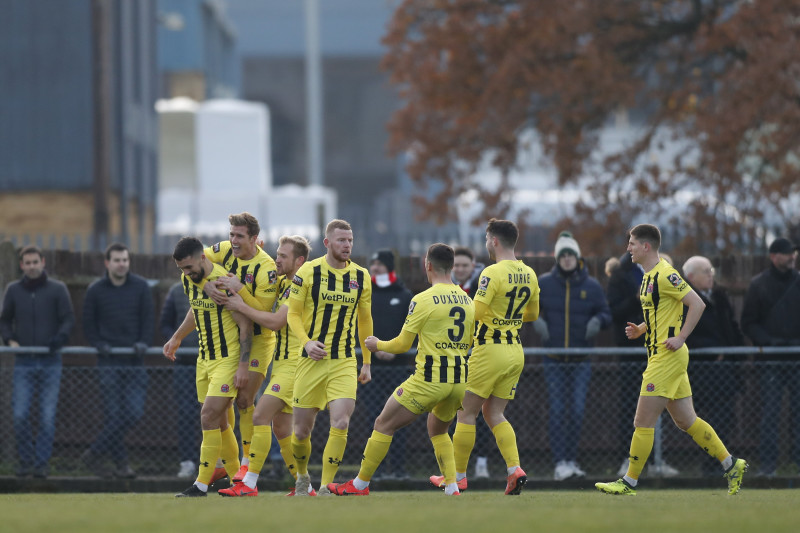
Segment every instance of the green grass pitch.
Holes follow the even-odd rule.
[[[460,497],[447,498],[440,492],[377,492],[365,497],[285,498],[282,493],[263,493],[254,498],[222,498],[214,494],[202,499],[175,499],[173,494],[40,494],[0,495],[0,513],[3,531],[18,533],[32,531],[68,533],[106,532],[159,533],[186,531],[197,532],[232,531],[317,533],[336,531],[359,533],[368,531],[379,533],[439,531],[504,533],[510,531],[541,532],[643,532],[764,533],[797,532],[800,524],[800,490],[743,490],[740,495],[729,497],[723,490],[641,490],[636,496],[614,497],[588,490],[574,491],[538,491],[526,490],[516,498],[493,492],[467,491]]]

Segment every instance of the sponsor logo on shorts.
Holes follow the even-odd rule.
[[[646,386],[646,391],[649,392],[654,392],[655,390],[655,385],[652,383],[648,383]]]
[[[221,387],[221,392],[226,393],[228,393],[230,389],[228,384],[223,384]]]
[[[479,284],[479,290],[483,290],[487,289],[490,282],[490,278],[487,276],[481,276],[481,278]]]
[[[245,276],[244,282],[250,284],[252,284],[254,281],[254,277],[252,273],[247,273]]]
[[[260,363],[259,362],[257,359],[254,359],[250,361],[250,367],[254,368],[258,368]]]
[[[268,272],[268,276],[269,284],[273,284],[277,282],[277,273],[275,270],[271,270]]]
[[[280,392],[281,387],[280,386],[278,383],[272,385],[271,390],[274,392]]]
[[[293,279],[293,284],[297,285],[298,286],[302,286],[303,282],[303,280],[300,276],[296,275],[295,275]]]
[[[404,392],[403,388],[398,388],[396,391],[397,396],[402,396]]]
[[[355,290],[359,289],[359,285],[357,281],[355,280],[351,280],[349,283],[349,288]]]

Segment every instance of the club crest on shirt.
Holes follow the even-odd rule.
[[[349,283],[349,288],[355,290],[359,289],[359,285],[357,281],[355,280],[351,280]]]
[[[254,277],[252,273],[248,273],[245,275],[244,282],[248,284],[252,284],[254,280]]]
[[[295,275],[293,279],[293,284],[297,285],[298,286],[302,286],[303,282],[303,280],[300,276],[296,275]]]
[[[683,283],[683,281],[677,273],[673,273],[668,276],[668,279],[673,286],[677,288],[678,287]]]
[[[647,290],[647,294],[652,294],[654,287],[652,282],[651,281],[648,285]]]
[[[259,361],[256,359],[254,359],[250,361],[250,367],[254,368],[258,368],[259,366]]]
[[[218,253],[220,250],[220,243],[218,242],[212,246],[212,250],[216,253]]]
[[[228,393],[229,391],[229,385],[227,384],[223,384],[220,389],[220,391],[224,393]]]
[[[281,390],[280,384],[276,384],[278,383],[272,385],[271,390],[274,392],[280,392],[280,388]]]
[[[486,290],[488,287],[489,282],[490,284],[490,278],[487,276],[481,276],[478,289],[481,290]]]
[[[290,288],[287,287],[282,296],[284,299],[288,298],[290,294]]]
[[[268,276],[269,284],[273,284],[276,283],[277,279],[277,273],[275,270],[271,270],[268,272]]]
[[[416,307],[416,302],[412,300],[409,305],[408,311],[408,315],[411,315],[414,311],[415,305]]]

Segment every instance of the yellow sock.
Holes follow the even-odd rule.
[[[454,451],[456,472],[461,473],[466,473],[470,456],[475,444],[476,434],[476,426],[457,422],[454,434],[452,440]]]
[[[323,461],[320,487],[327,486],[328,483],[332,483],[340,465],[345,451],[348,433],[346,429],[342,430],[331,426],[328,440],[323,453]]]
[[[392,441],[392,436],[386,435],[374,430],[371,435],[366,444],[358,476],[362,481],[370,481],[375,472],[385,457],[388,451]]]
[[[629,455],[629,464],[626,476],[638,480],[643,469],[652,450],[654,439],[654,428],[644,428],[636,427],[632,437]]]
[[[228,425],[226,429],[221,432],[221,445],[219,451],[219,455],[222,459],[223,465],[231,480],[232,480],[240,468],[239,453],[239,446],[233,430],[232,426]]]
[[[296,467],[292,452],[292,435],[278,440],[278,443],[280,447],[280,452],[290,473],[295,479],[297,478]]]
[[[253,420],[254,406],[251,406],[246,409],[239,409],[239,426],[242,448],[242,458],[249,458],[249,454],[254,432]]]
[[[200,461],[197,481],[206,485],[209,485],[215,469],[217,457],[219,456],[221,444],[221,433],[218,428],[213,430],[203,430],[203,437],[200,449]]]
[[[686,431],[701,448],[707,453],[721,462],[730,455],[725,446],[712,427],[705,421],[698,417],[692,425]]]
[[[495,437],[498,448],[505,461],[508,468],[520,466],[520,462],[519,455],[515,433],[511,425],[507,420],[491,428]]]
[[[258,425],[253,427],[253,435],[251,444],[249,446],[249,457],[248,472],[259,474],[268,455],[271,447],[272,439],[272,433],[270,425]]]
[[[456,470],[453,443],[447,433],[430,437],[432,442],[436,459],[445,481],[445,484],[456,483]]]
[[[311,441],[310,434],[307,438],[300,440],[292,433],[291,440],[291,445],[294,462],[296,466],[297,474],[308,474],[308,466],[311,449]]]

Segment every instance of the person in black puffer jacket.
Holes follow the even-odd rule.
[[[741,319],[742,330],[755,346],[800,346],[800,276],[795,268],[797,246],[787,239],[778,237],[769,245],[770,267],[753,278],[746,294]],[[756,474],[771,477],[776,473],[779,449],[781,397],[784,389],[788,389],[793,439],[793,461],[800,467],[800,348],[797,353],[766,356],[758,356],[756,360],[760,374],[762,411],[760,433],[760,467]]]

